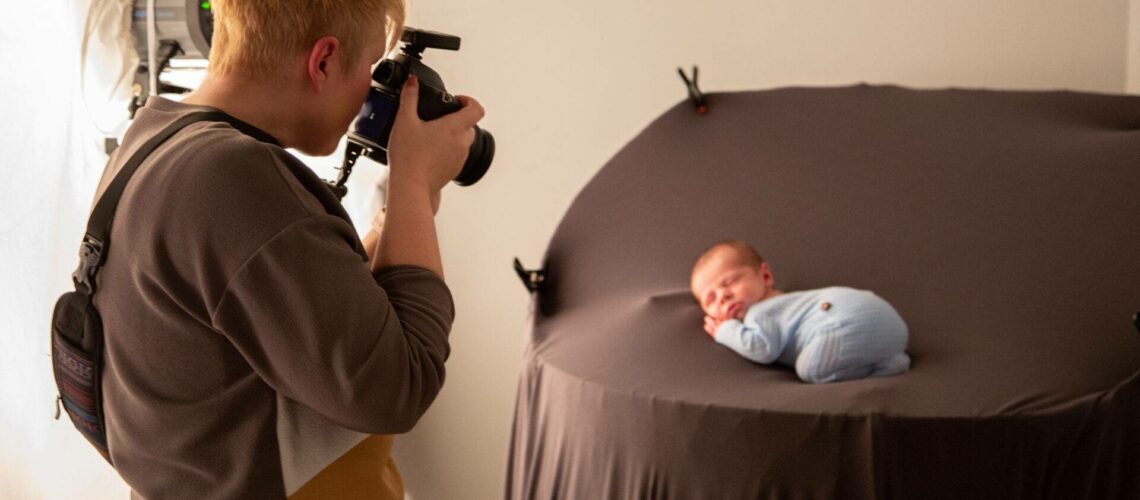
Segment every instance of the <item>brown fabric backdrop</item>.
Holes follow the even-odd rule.
[[[512,499],[945,498],[1140,498],[1140,337],[1130,319],[1140,308],[1140,97],[1062,92],[927,90],[863,85],[839,88],[795,88],[709,95],[707,116],[683,101],[660,117],[613,158],[577,197],[552,239],[519,389],[505,496]],[[894,304],[911,327],[912,372],[900,376],[814,386],[799,382],[789,368],[758,366],[713,343],[701,330],[701,312],[687,292],[689,269],[702,249],[723,238],[747,239],[771,263],[779,289],[794,290],[839,285],[871,289]]]

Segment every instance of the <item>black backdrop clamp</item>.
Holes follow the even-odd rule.
[[[690,99],[699,114],[704,114],[708,111],[708,107],[705,98],[698,85],[699,68],[694,64],[692,71],[692,78],[687,77],[683,69],[679,66],[677,69],[680,76],[686,86]]]
[[[545,279],[545,272],[541,270],[528,270],[524,268],[517,257],[514,260],[514,268],[521,281],[528,291],[532,293],[537,291],[540,285]]]

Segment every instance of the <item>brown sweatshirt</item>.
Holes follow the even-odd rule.
[[[338,200],[306,166],[277,145],[258,141],[224,123],[200,122],[186,127],[153,152],[128,183],[115,216],[106,263],[99,275],[95,300],[107,336],[103,387],[110,453],[116,468],[138,497],[195,499],[313,497],[376,497],[385,489],[398,495],[399,477],[389,460],[390,437],[371,435],[401,433],[411,429],[441,389],[449,348],[447,337],[455,312],[449,290],[437,275],[419,267],[397,266],[371,273],[361,243]],[[145,140],[188,112],[210,109],[152,97],[138,115],[104,173],[99,193]]]

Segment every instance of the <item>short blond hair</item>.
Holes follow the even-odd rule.
[[[345,68],[353,67],[358,63],[369,40],[377,36],[386,36],[389,51],[394,47],[402,33],[406,16],[406,3],[402,0],[213,0],[214,29],[209,60],[208,72],[219,75],[234,74],[255,77],[265,77],[277,74],[288,58],[310,49],[317,40],[326,35],[336,36],[341,43],[342,53],[341,61]]]

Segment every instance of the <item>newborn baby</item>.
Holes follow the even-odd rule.
[[[905,352],[908,334],[906,325],[892,306],[872,292],[842,287],[832,287],[806,291],[784,293],[773,288],[773,277],[768,266],[752,247],[742,241],[726,241],[713,246],[698,259],[692,271],[691,290],[705,313],[704,328],[715,341],[754,362],[766,364],[776,361],[794,367],[799,378],[806,382],[821,383],[860,378],[892,375],[908,371],[911,359]]]

